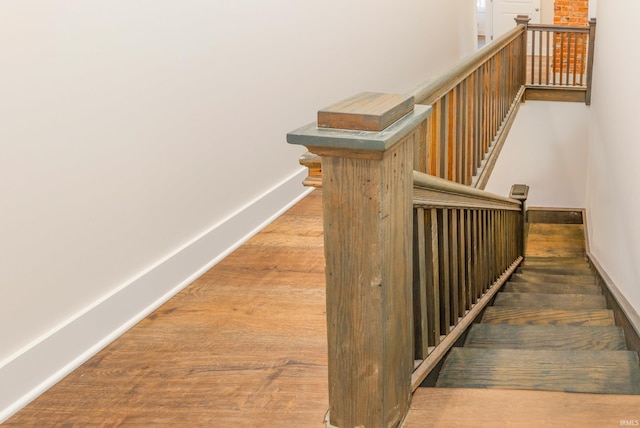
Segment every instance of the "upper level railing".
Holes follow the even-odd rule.
[[[589,106],[591,99],[591,87],[596,29],[596,19],[591,19],[588,26],[567,26],[528,24],[529,17],[518,17],[517,22],[527,28],[527,55],[523,65],[526,71],[527,99],[573,101],[584,102]]]

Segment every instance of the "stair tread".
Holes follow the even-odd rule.
[[[502,349],[453,348],[446,359],[436,383],[436,387],[463,387],[550,390],[570,392],[612,394],[640,394],[640,367],[637,353],[630,351],[587,351],[565,350],[524,350]]]
[[[496,297],[494,303],[494,307],[513,307],[535,309],[555,309],[570,310],[593,309],[606,309],[606,303],[603,295],[573,294],[554,294],[534,293],[500,292]]]
[[[619,426],[619,420],[626,418],[639,419],[640,399],[639,395],[580,394],[550,391],[539,391],[457,388],[418,388],[412,399],[411,408],[403,425],[404,428],[421,428],[427,425],[434,428],[465,427],[591,427]]]
[[[550,274],[528,273],[514,273],[510,279],[511,281],[534,282],[542,282],[565,283],[585,283],[583,284],[595,283],[595,277],[592,275],[558,275]]]
[[[578,350],[624,350],[626,346],[622,327],[595,326],[589,327],[563,326],[532,325],[482,324],[474,324],[468,334],[464,346],[478,348],[531,349]]]
[[[529,309],[523,308],[495,307],[488,307],[484,312],[481,323],[500,324],[523,325],[563,325],[586,326],[613,326],[614,322],[613,311],[604,309],[576,310]]]
[[[504,286],[503,291],[506,292],[514,292],[527,293],[531,292],[535,293],[556,294],[575,294],[598,295],[602,295],[601,288],[596,284],[545,283],[512,282],[510,281]]]

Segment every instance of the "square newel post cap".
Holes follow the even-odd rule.
[[[511,189],[509,197],[516,200],[525,201],[528,197],[529,186],[522,184],[514,184]]]
[[[287,134],[287,141],[291,144],[302,145],[316,149],[320,148],[383,151],[387,150],[413,130],[428,117],[431,111],[431,106],[415,105],[413,96],[364,92],[318,111],[318,120]]]
[[[513,19],[516,21],[517,25],[521,25],[520,24],[527,26],[531,19],[531,17],[527,15],[518,15]]]

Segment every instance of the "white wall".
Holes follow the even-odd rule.
[[[476,50],[474,0],[323,1],[247,0],[224,2],[205,0],[25,0],[0,3],[0,199],[2,206],[0,228],[0,422],[10,404],[27,389],[51,375],[50,382],[80,362],[131,323],[185,285],[237,241],[302,193],[297,159],[304,149],[285,144],[286,132],[312,121],[319,108],[362,91],[405,92]],[[24,357],[39,346],[50,341],[49,365]]]
[[[521,106],[486,188],[489,192],[508,196],[512,184],[526,184],[530,186],[528,206],[579,208],[585,208],[585,192],[588,128],[588,107],[579,103],[528,101]]]
[[[640,211],[639,187],[640,183],[640,135],[638,105],[640,98],[640,87],[629,82],[627,71],[640,69],[640,52],[636,49],[629,49],[629,40],[635,40],[636,17],[640,15],[640,3],[629,0],[616,2],[600,1],[597,5],[597,29],[589,144],[587,192],[587,208],[592,252],[628,300],[640,313],[640,223],[637,218]]]

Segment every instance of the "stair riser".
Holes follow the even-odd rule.
[[[600,309],[573,311],[547,310],[495,307],[489,307],[485,311],[482,317],[482,322],[492,324],[525,325],[560,325],[583,326],[614,326],[614,317],[612,311]]]
[[[475,324],[471,329],[467,336],[464,347],[492,349],[567,350],[625,350],[625,341],[623,332],[620,327],[583,327],[561,326],[527,326]]]
[[[521,267],[516,270],[516,273],[523,274],[539,274],[562,275],[569,275],[588,276],[592,276],[593,274],[591,270],[587,268],[573,268],[551,267],[553,268],[545,267],[532,267],[524,266],[526,267]]]
[[[498,293],[494,302],[494,307],[505,307],[535,309],[571,310],[592,309],[606,309],[606,303],[603,296],[583,295],[575,294],[565,295],[533,293]]]
[[[592,284],[558,284],[544,283],[540,284],[521,282],[508,282],[502,291],[507,292],[534,293],[559,294],[575,294],[598,295],[602,295],[602,291],[599,286]]]
[[[595,278],[592,276],[563,275],[532,274],[528,273],[526,274],[513,274],[510,279],[510,281],[516,282],[525,282],[534,283],[538,282],[561,283],[584,284],[595,284]]]

